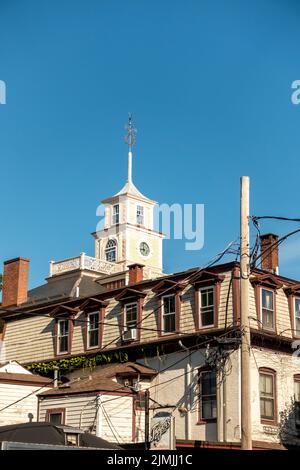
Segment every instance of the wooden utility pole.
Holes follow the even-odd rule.
[[[251,414],[251,395],[250,372],[250,364],[251,344],[249,320],[249,272],[250,274],[249,264],[249,177],[242,175],[241,180],[240,207],[240,308],[242,337],[241,340],[241,446],[242,450],[252,450],[252,437]]]
[[[146,389],[145,392],[145,450],[149,450],[150,449],[149,430],[149,420],[150,398],[150,394],[148,389]]]

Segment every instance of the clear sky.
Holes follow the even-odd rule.
[[[164,264],[166,273],[202,265],[239,235],[239,177],[248,174],[251,179],[251,214],[300,217],[299,192],[300,107],[291,103],[291,83],[300,77],[300,2],[296,0],[163,0],[25,0],[0,0],[0,79],[5,81],[7,89],[7,105],[0,105],[1,211],[0,262],[18,256],[30,257],[30,287],[41,284],[48,273],[50,259],[60,260],[84,252],[95,254],[91,234],[97,225],[96,208],[102,199],[116,193],[125,182],[127,159],[123,137],[128,111],[133,112],[138,130],[133,166],[134,182],[143,193],[159,202],[172,203],[205,203],[205,244],[201,252],[185,251],[183,241],[164,241]],[[300,278],[300,237],[295,236],[282,247],[280,273]],[[299,226],[284,222],[263,222],[262,232],[272,231],[281,235]]]

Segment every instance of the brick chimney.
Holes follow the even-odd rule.
[[[144,265],[138,263],[134,263],[134,264],[128,266],[129,270],[129,284],[134,284],[139,282],[143,280],[143,271]]]
[[[14,259],[5,261],[4,264],[3,282],[2,299],[1,307],[17,306],[27,301],[28,283],[29,259],[19,257]]]
[[[268,233],[260,236],[261,258],[261,268],[274,274],[278,274],[279,270],[279,265],[278,246],[276,243],[278,240],[278,236],[272,233]]]

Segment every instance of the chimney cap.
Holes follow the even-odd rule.
[[[262,239],[266,239],[272,237],[276,238],[277,239],[278,239],[278,235],[275,234],[270,232],[271,233],[261,234],[260,237]]]
[[[142,268],[146,266],[143,264],[138,263],[134,263],[129,265],[128,264],[128,268],[132,269],[136,267],[140,267]]]
[[[4,264],[5,265],[15,262],[20,261],[24,261],[29,263],[30,261],[30,259],[22,257],[18,257],[16,258],[11,259],[4,261],[3,265]]]

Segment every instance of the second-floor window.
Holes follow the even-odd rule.
[[[216,375],[215,371],[204,371],[199,373],[200,401],[199,416],[200,420],[214,420],[217,416],[217,406],[216,383]]]
[[[87,347],[89,348],[98,347],[99,345],[99,313],[97,312],[93,312],[88,314],[88,328],[87,343]]]
[[[260,372],[259,376],[260,398],[260,411],[262,420],[270,420],[275,421],[275,373],[271,372]]]
[[[125,318],[125,322],[126,328],[127,330],[131,329],[136,328],[137,324],[138,312],[138,308],[137,303],[131,303],[129,304],[125,304],[124,308]]]
[[[204,288],[200,289],[199,293],[200,297],[200,326],[202,327],[213,326],[214,324],[214,287],[206,287],[208,288]]]
[[[108,241],[106,245],[105,252],[106,261],[112,262],[116,262],[116,258],[117,244],[115,240],[112,239]]]
[[[57,329],[58,333],[57,338],[57,350],[58,354],[67,353],[69,349],[69,320],[67,319],[63,319],[58,321]]]
[[[167,333],[176,331],[176,302],[175,295],[171,295],[163,296],[162,299],[162,325],[163,333]]]
[[[119,224],[119,205],[117,204],[113,206],[113,214],[112,221],[113,225],[118,224]]]
[[[274,330],[275,326],[274,316],[274,292],[266,289],[262,289],[261,292],[261,320],[263,328],[265,328],[270,330]]]
[[[144,223],[144,207],[139,205],[137,207],[137,224],[139,225],[143,225]]]
[[[294,301],[294,332],[295,336],[300,336],[300,298],[296,298]]]

